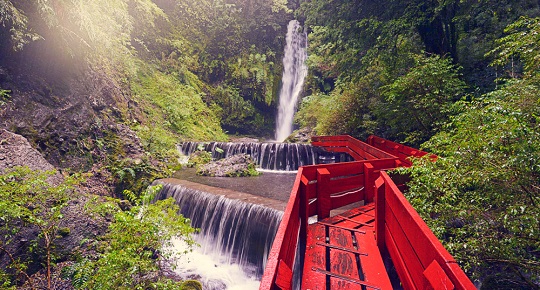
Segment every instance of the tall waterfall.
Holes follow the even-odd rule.
[[[202,246],[198,250],[204,254],[217,257],[213,260],[220,260],[219,265],[213,263],[208,269],[200,268],[193,271],[200,271],[209,273],[192,273],[200,276],[199,280],[204,283],[205,289],[224,289],[234,285],[240,287],[237,289],[246,289],[251,287],[237,285],[242,278],[231,277],[229,273],[216,278],[216,274],[229,265],[238,265],[249,279],[257,282],[261,278],[273,240],[282,217],[282,212],[262,206],[231,199],[185,187],[181,185],[171,184],[160,181],[164,186],[155,198],[158,200],[173,197],[180,208],[180,213],[191,220],[191,226],[201,229],[195,240]],[[201,263],[200,259],[188,262],[194,264]],[[179,265],[180,267],[189,265]]]
[[[291,20],[288,25],[288,31],[286,37],[286,41],[285,54],[283,60],[284,69],[282,79],[282,86],[279,98],[279,106],[278,115],[276,121],[276,131],[275,135],[276,141],[282,142],[293,132],[293,119],[299,97],[302,91],[304,80],[307,74],[307,67],[305,63],[307,56],[307,36],[300,24],[297,20]]]

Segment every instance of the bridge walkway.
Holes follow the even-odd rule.
[[[305,259],[303,273],[302,289],[321,289],[391,289],[392,287],[374,236],[375,212],[375,205],[371,203],[331,217],[308,226]]]

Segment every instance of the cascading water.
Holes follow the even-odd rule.
[[[302,91],[304,80],[307,74],[307,67],[305,63],[307,56],[307,36],[300,24],[297,20],[291,20],[288,25],[288,31],[286,37],[286,41],[285,54],[283,60],[284,69],[282,79],[282,85],[279,98],[279,102],[278,115],[276,121],[276,128],[275,137],[277,142],[282,142],[293,132],[293,120],[296,107],[298,103],[298,99]]]
[[[212,153],[212,159],[219,159],[242,153],[250,155],[253,160],[261,169],[270,170],[295,171],[301,166],[323,163],[352,161],[352,159],[348,154],[342,153],[333,153],[325,151],[323,149],[304,144],[286,143],[243,143],[221,142],[185,142],[179,145],[180,152],[184,155],[188,156],[198,149],[202,149]]]
[[[184,263],[179,265],[181,274],[191,274],[186,272],[193,271],[192,275],[197,275],[199,280],[205,285],[204,289],[230,289],[234,286],[239,289],[258,288],[258,281],[261,277],[273,240],[282,217],[282,212],[262,206],[231,199],[178,185],[161,182],[164,186],[157,196],[158,200],[173,197],[180,208],[180,213],[191,220],[191,226],[201,229],[195,238],[201,247],[195,250],[197,256],[195,261],[189,261],[192,265]],[[208,255],[212,258],[212,262],[206,262],[212,266],[202,264]],[[229,270],[235,267],[237,268],[236,274],[231,274]],[[193,266],[191,271],[188,266]]]

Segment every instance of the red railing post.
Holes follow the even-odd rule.
[[[370,163],[363,163],[364,177],[364,181],[365,199],[366,203],[373,202],[374,198],[374,185],[375,177],[374,168],[372,164]]]
[[[302,174],[298,193],[300,198],[300,239],[305,239],[307,236],[307,230],[309,214],[309,200],[308,198],[307,187],[310,181]]]
[[[377,245],[381,253],[385,247],[385,239],[384,235],[385,231],[385,186],[384,179],[380,176],[375,182],[375,233]]]
[[[330,179],[330,172],[325,168],[318,168],[317,171],[317,209],[318,221],[330,217],[331,204],[329,183]]]

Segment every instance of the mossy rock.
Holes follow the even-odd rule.
[[[181,285],[181,289],[184,290],[202,290],[203,288],[202,283],[196,280],[185,280]]]
[[[256,170],[256,165],[249,155],[245,154],[238,154],[217,161],[211,162],[207,164],[201,165],[197,167],[197,174],[202,176],[223,177],[240,177],[257,176],[261,174],[260,172]]]

